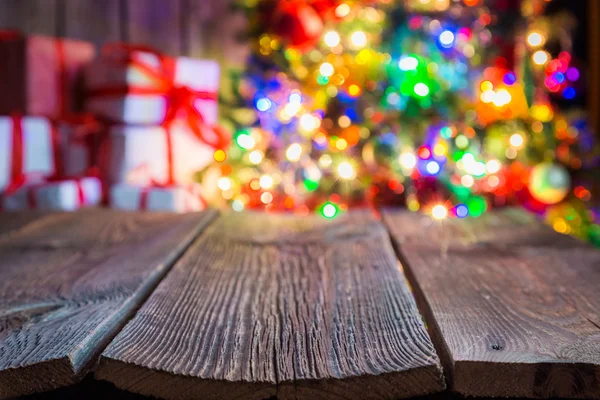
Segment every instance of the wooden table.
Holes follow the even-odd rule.
[[[554,232],[523,211],[510,209],[475,219],[435,221],[423,216],[389,209],[377,217],[368,212],[352,212],[330,221],[314,216],[277,215],[246,212],[221,215],[214,211],[186,215],[130,213],[102,210],[48,214],[0,214],[0,399],[37,394],[34,398],[106,398],[151,396],[170,399],[356,398],[391,399],[435,394],[439,396],[600,398],[600,252],[586,244]]]

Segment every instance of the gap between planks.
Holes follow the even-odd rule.
[[[600,251],[581,241],[557,233],[523,210],[507,209],[475,219],[450,220],[443,224],[433,222],[431,218],[406,212],[386,210],[383,215],[398,256],[405,267],[422,314],[425,318],[436,349],[441,359],[450,389],[467,396],[491,397],[566,398],[600,398],[600,302],[598,296],[600,285]]]
[[[0,231],[0,250],[9,261],[0,265],[5,276],[17,278],[0,286],[0,398],[8,398],[47,391],[75,383],[93,368],[98,356],[135,313],[180,257],[209,224],[219,215],[213,210],[194,216],[184,225],[182,217],[173,217],[172,222],[180,221],[170,231],[168,215],[147,217],[134,213],[112,212],[108,210],[87,210],[76,213],[22,214],[4,214],[0,217],[8,222]],[[158,226],[171,234],[164,238],[164,245],[153,243],[162,238],[156,235]],[[103,274],[114,276],[103,284],[94,288],[94,279],[99,281]],[[124,259],[127,247],[132,251],[127,266],[112,259]],[[128,241],[128,233],[138,233],[136,237]],[[145,250],[143,243],[158,247]],[[88,286],[95,289],[84,298]],[[30,282],[20,281],[27,274]],[[97,225],[89,226],[94,220]]]
[[[324,398],[391,399],[440,392],[445,386],[439,362],[398,263],[384,226],[366,213],[350,213],[334,221],[313,217],[251,213],[223,216],[201,236],[161,283],[140,310],[103,353],[96,376],[128,391],[170,399],[262,398],[276,396],[281,399]]]

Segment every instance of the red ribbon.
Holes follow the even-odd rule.
[[[74,181],[76,185],[78,198],[77,196],[78,203],[77,204],[78,208],[82,207],[85,203],[87,199],[82,184],[82,178],[76,177],[68,177],[70,178],[54,179],[50,179],[48,182],[42,183],[28,187],[26,195],[29,208],[34,209],[38,207],[38,204],[36,194],[38,189],[48,185],[59,184],[63,182]]]
[[[102,52],[103,58],[112,59],[116,64],[127,65],[132,65],[154,82],[155,87],[151,88],[126,85],[100,88],[88,91],[87,95],[93,97],[121,97],[129,94],[142,95],[155,95],[164,97],[167,104],[167,110],[162,125],[168,129],[179,113],[186,112],[188,125],[196,137],[216,149],[225,149],[229,142],[227,136],[223,130],[213,130],[213,135],[208,134],[208,127],[202,114],[194,105],[195,100],[217,100],[217,92],[197,91],[185,86],[175,85],[175,60],[147,47],[129,45],[122,43],[111,43],[103,47]],[[154,55],[160,60],[160,68],[155,68],[138,60],[133,57],[135,52],[146,52]]]
[[[139,205],[139,210],[147,210],[148,206],[148,200],[150,188],[145,187],[140,190]]]
[[[12,123],[12,140],[11,175],[10,184],[6,191],[11,192],[23,185],[25,181],[25,176],[23,172],[23,154],[24,150],[23,143],[22,116],[18,114],[11,115]]]
[[[23,139],[23,116],[16,113],[9,116],[12,120],[12,138],[11,161],[11,173],[10,184],[5,190],[8,194],[13,192],[25,184],[27,180],[26,174],[23,170],[25,145]],[[54,122],[48,121],[51,125],[50,130],[50,138],[53,156],[54,172],[53,176],[58,177],[62,175],[64,171],[60,152],[58,128]]]

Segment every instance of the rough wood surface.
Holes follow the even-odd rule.
[[[32,222],[23,218],[22,226],[0,235],[0,377],[0,399],[43,391],[70,384],[81,378],[107,344],[137,308],[176,259],[199,232],[215,215],[211,212],[189,215],[123,213],[107,210],[96,210],[87,212],[50,214]],[[4,218],[16,218],[6,214],[0,214],[0,227]]]
[[[570,237],[558,234],[524,211],[506,210],[475,219],[434,221],[425,216],[402,212],[384,212],[384,219],[406,264],[407,274],[414,285],[419,305],[430,327],[444,365],[451,372],[453,389],[465,395],[494,397],[517,396],[540,398],[554,397],[575,398],[600,398],[600,251]]]
[[[47,212],[40,211],[36,211],[24,212],[6,212],[2,214],[0,228],[0,241],[5,240],[4,238],[11,234],[12,232],[17,231],[22,228],[26,225],[33,223],[37,221],[48,214]]]
[[[193,244],[138,312],[103,353],[96,376],[129,391],[171,399],[264,398],[275,395],[279,398],[397,398],[441,391],[445,387],[438,358],[418,312],[383,225],[366,214],[350,214],[331,222],[320,218],[244,213],[221,217]]]

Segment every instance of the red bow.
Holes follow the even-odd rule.
[[[217,100],[217,92],[197,91],[185,86],[175,85],[175,60],[147,47],[129,45],[122,43],[112,43],[105,46],[102,51],[103,56],[119,64],[134,65],[136,69],[152,80],[155,87],[150,88],[134,86],[118,86],[95,89],[88,92],[89,96],[103,97],[124,96],[128,94],[149,95],[159,95],[165,97],[167,104],[167,111],[162,125],[168,128],[179,114],[185,112],[188,124],[195,136],[215,149],[225,149],[229,142],[227,133],[222,128],[209,127],[201,113],[194,105],[195,100]],[[154,54],[160,60],[160,67],[156,68],[141,61],[133,56],[135,52],[144,52]]]

